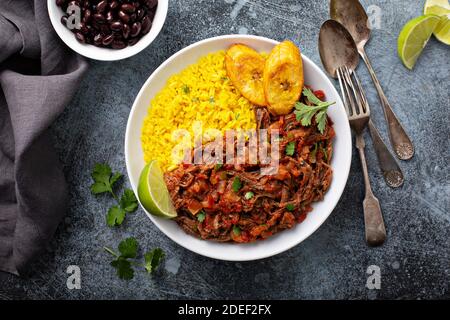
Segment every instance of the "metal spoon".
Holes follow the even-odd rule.
[[[358,0],[331,0],[330,5],[330,15],[332,19],[341,23],[348,31],[356,44],[357,50],[366,64],[373,81],[381,102],[388,127],[389,137],[393,148],[398,158],[402,160],[409,160],[414,154],[414,147],[412,142],[392,109],[368,58],[364,48],[370,37],[371,30],[369,27],[368,17],[364,9]]]
[[[385,241],[386,233],[382,212],[378,200],[373,193],[370,183],[365,153],[365,144],[363,132],[370,119],[370,113],[369,109],[357,108],[355,103],[350,104],[351,99],[351,93],[348,86],[348,79],[344,78],[348,75],[349,70],[353,69],[357,66],[359,59],[354,42],[347,30],[337,22],[332,20],[328,20],[322,24],[319,35],[319,51],[323,65],[327,71],[332,77],[338,77],[350,125],[355,134],[356,147],[359,152],[365,187],[365,196],[363,202],[363,206],[366,241],[369,246],[376,246],[380,245]]]
[[[356,74],[355,70],[359,62],[359,58],[356,46],[351,36],[345,28],[339,23],[332,20],[328,20],[322,25],[319,36],[319,51],[322,62],[327,72],[334,78],[339,78],[338,69],[346,65],[350,70]],[[373,122],[369,119],[368,127],[375,149],[379,165],[386,183],[391,187],[398,187],[402,185],[404,181],[404,177],[401,169],[393,156],[382,139],[380,134]],[[342,97],[345,99],[344,89],[341,84]],[[341,83],[343,80],[339,79]]]

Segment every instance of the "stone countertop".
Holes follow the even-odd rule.
[[[397,35],[405,23],[422,12],[423,1],[364,0],[363,5],[371,10],[381,9],[380,29],[374,30],[367,49],[375,70],[393,107],[415,143],[416,153],[412,161],[400,162],[406,177],[404,187],[395,190],[387,187],[380,173],[371,142],[368,138],[367,157],[373,189],[381,204],[388,232],[387,242],[380,248],[367,248],[364,239],[362,204],[364,188],[359,159],[354,149],[350,175],[342,198],[328,220],[309,238],[289,251],[260,261],[238,263],[213,260],[190,252],[169,239],[150,222],[141,209],[127,218],[123,226],[116,228],[106,227],[104,215],[112,201],[107,197],[93,197],[89,190],[91,169],[96,162],[107,162],[116,170],[126,173],[123,142],[128,115],[135,96],[148,76],[165,60],[179,50],[199,40],[223,34],[244,33],[264,36],[279,40],[290,39],[296,42],[307,56],[321,67],[317,45],[320,24],[328,18],[328,1],[206,0],[170,0],[167,20],[161,33],[152,45],[136,56],[117,63],[90,62],[91,67],[72,102],[51,129],[70,187],[69,210],[47,251],[32,265],[30,273],[22,278],[0,272],[0,298],[41,299],[176,299],[180,298],[219,299],[367,299],[450,298],[449,285],[450,281],[449,128],[450,81],[449,48],[432,38],[413,71],[406,70],[397,56]],[[159,246],[165,250],[167,258],[164,266],[152,277],[139,271],[131,282],[118,279],[109,263],[111,257],[102,250],[103,246],[115,247],[126,236],[135,236],[144,248]],[[365,66],[361,64],[358,71],[371,103],[373,118],[387,142],[386,127],[376,93]],[[81,270],[81,290],[69,290],[66,286],[68,265],[78,265]],[[367,270],[370,265],[379,266],[381,275],[380,290],[366,288]]]

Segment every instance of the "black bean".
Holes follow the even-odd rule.
[[[106,21],[109,23],[113,21],[114,19],[114,13],[112,11],[108,11],[106,14]]]
[[[99,13],[103,13],[106,9],[107,5],[108,4],[106,0],[103,0],[99,2],[96,7],[96,11]]]
[[[86,35],[89,31],[85,23],[81,22],[80,23],[78,28],[82,34]]]
[[[124,39],[128,39],[130,34],[131,29],[129,25],[125,24],[123,26],[123,33],[122,31],[123,37]]]
[[[86,42],[85,37],[81,32],[76,32],[75,35],[76,39],[81,43],[85,43]]]
[[[115,49],[122,49],[126,47],[127,45],[124,41],[120,40],[114,40],[112,43],[112,48]]]
[[[145,35],[146,34],[149,32],[152,26],[152,23],[149,17],[148,16],[144,16],[144,18],[142,20],[142,25],[141,34]]]
[[[111,44],[114,39],[113,35],[111,34],[109,35],[107,35],[103,38],[102,43],[105,46],[107,46]]]
[[[130,20],[130,16],[123,11],[121,9],[118,13],[119,18],[125,23],[128,23]]]
[[[110,25],[111,30],[116,31],[121,31],[123,28],[123,23],[119,21],[114,21],[116,22],[112,22]]]
[[[157,3],[158,5],[158,0],[146,0],[145,3],[147,7],[151,9],[152,8],[156,7]]]
[[[130,15],[130,22],[135,22],[137,20],[137,16],[136,13],[134,13]]]
[[[142,18],[143,18],[145,14],[145,10],[143,9],[138,9],[137,12],[137,18],[138,20],[142,20]]]
[[[120,41],[124,40],[123,37],[122,32],[119,32],[113,31],[114,40],[122,40]]]
[[[62,16],[61,19],[61,23],[66,26],[68,18],[67,16]]]
[[[147,14],[152,21],[153,21],[155,14],[155,10],[151,9],[148,13],[149,14]]]
[[[128,40],[128,45],[131,46],[135,45],[140,39],[138,38],[130,38],[132,39]]]
[[[91,25],[92,25],[92,27],[96,30],[100,30],[100,26],[102,26],[95,21],[93,21]]]
[[[109,29],[109,25],[105,24],[104,24],[100,26],[100,29],[101,33],[106,34],[110,34],[111,32],[110,27]]]
[[[99,33],[95,35],[93,39],[94,44],[98,46],[102,44],[103,38],[103,36]]]
[[[113,0],[109,5],[112,10],[114,10],[119,7],[119,2],[117,0]]]
[[[86,9],[83,14],[83,21],[86,23],[88,23],[90,20],[92,16],[92,12],[88,9]]]
[[[123,12],[131,13],[135,12],[136,9],[134,5],[126,3],[127,4],[122,4],[121,6],[121,10],[125,11]]]
[[[104,16],[101,14],[97,13],[93,15],[93,17],[96,23],[105,23],[105,16]]]
[[[56,5],[60,7],[61,7],[65,4],[66,0],[56,0]]]
[[[139,22],[135,22],[131,27],[131,37],[135,37],[140,34],[141,28],[141,23]]]

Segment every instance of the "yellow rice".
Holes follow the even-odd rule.
[[[154,159],[158,160],[163,171],[171,170],[177,166],[177,160],[172,158],[172,149],[181,142],[172,139],[172,132],[177,129],[187,129],[193,138],[194,136],[192,125],[196,121],[201,121],[203,126],[203,132],[209,128],[219,129],[223,132],[231,129],[242,130],[254,129],[256,125],[252,104],[236,90],[227,76],[224,64],[225,51],[220,51],[203,57],[195,64],[191,65],[180,73],[169,78],[165,86],[153,99],[143,124],[141,139],[145,163]]]

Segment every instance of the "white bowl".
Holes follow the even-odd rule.
[[[98,47],[88,44],[83,44],[76,40],[75,35],[66,27],[61,22],[61,18],[64,14],[63,10],[57,6],[55,0],[47,0],[48,11],[51,22],[56,32],[65,44],[78,53],[88,58],[105,61],[112,61],[124,59],[134,55],[138,53],[150,45],[159,33],[163,26],[167,15],[168,7],[168,0],[159,0],[157,9],[152,24],[151,30],[145,35],[133,46],[129,46],[122,49],[114,49]]]
[[[231,261],[244,261],[260,259],[275,255],[287,250],[301,242],[313,233],[328,217],[336,205],[344,189],[348,176],[351,160],[352,146],[350,129],[345,110],[339,95],[326,75],[307,57],[303,56],[305,83],[316,89],[323,89],[329,101],[336,101],[336,104],[329,108],[328,114],[333,121],[336,134],[334,141],[334,152],[331,164],[334,170],[332,183],[323,200],[313,204],[313,210],[301,224],[297,224],[294,228],[280,232],[265,240],[247,244],[219,243],[197,239],[187,234],[173,221],[156,217],[146,212],[148,216],[161,231],[178,244],[194,252],[212,258]],[[249,45],[259,51],[269,52],[278,42],[273,40],[261,37],[244,35],[229,35],[207,39],[188,46],[167,59],[148,79],[144,84],[136,98],[128,119],[125,140],[125,152],[127,171],[133,189],[136,194],[140,173],[144,166],[143,153],[140,140],[142,124],[148,110],[150,102],[157,92],[161,90],[170,76],[181,71],[191,64],[196,63],[199,58],[209,53],[225,49],[235,43],[241,43]]]

